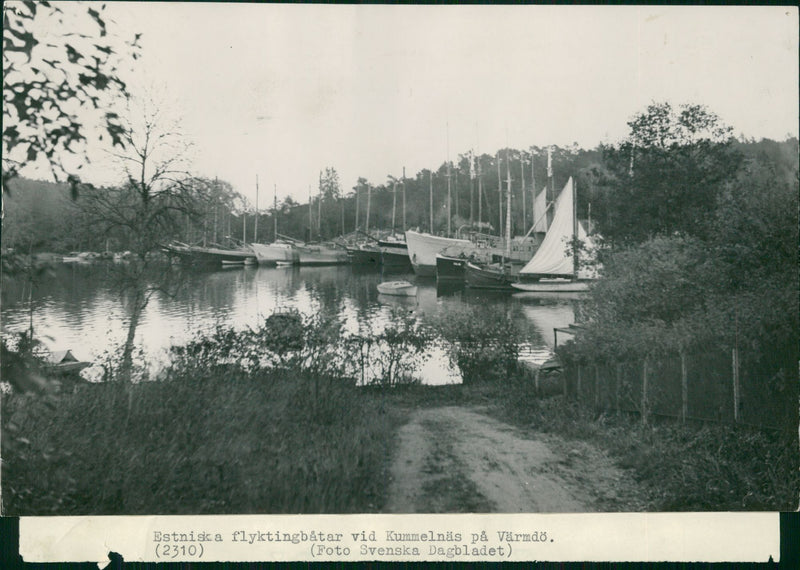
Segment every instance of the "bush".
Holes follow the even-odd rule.
[[[412,376],[412,371],[419,362],[427,357],[425,350],[434,337],[428,327],[422,325],[413,315],[402,309],[394,309],[391,313],[388,325],[380,332],[368,331],[348,337],[345,341],[346,348],[352,354],[357,353],[358,355],[354,372],[359,376],[361,383],[391,387],[410,384],[418,384],[419,380]],[[369,370],[370,377],[366,376]]]
[[[464,307],[458,309],[454,308],[445,315],[441,315],[441,321],[436,325],[442,337],[449,343],[448,352],[452,364],[459,368],[464,383],[504,381],[516,373],[518,364],[519,346],[522,339],[522,333],[513,321],[489,308]]]

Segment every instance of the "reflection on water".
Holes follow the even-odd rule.
[[[162,366],[170,346],[183,344],[201,332],[208,332],[218,325],[239,329],[258,325],[275,310],[294,308],[305,314],[332,313],[341,316],[345,331],[353,333],[363,330],[380,331],[391,320],[393,311],[405,310],[435,322],[452,311],[470,307],[488,307],[510,317],[524,333],[526,341],[521,347],[521,359],[541,362],[550,357],[553,344],[553,328],[566,326],[574,321],[574,298],[536,296],[477,291],[450,284],[437,286],[436,280],[416,278],[413,274],[393,274],[385,279],[407,279],[418,284],[417,297],[395,297],[378,294],[377,286],[384,278],[379,269],[347,266],[274,268],[248,267],[208,272],[188,271],[181,275],[185,285],[174,297],[155,292],[141,319],[136,339],[153,367]],[[128,304],[108,283],[116,265],[110,263],[86,266],[73,264],[58,267],[52,277],[34,287],[32,302],[35,333],[51,350],[72,349],[80,359],[92,360],[124,342],[129,315]],[[1,314],[3,333],[27,330],[29,316],[28,289],[24,284],[8,283],[4,285]],[[428,349],[428,358],[417,374],[429,384],[459,382],[458,373],[452,369],[441,343],[437,342]]]

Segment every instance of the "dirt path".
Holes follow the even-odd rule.
[[[588,444],[565,441],[551,435],[539,434],[534,438],[527,437],[518,430],[483,414],[480,409],[451,406],[416,410],[407,424],[401,428],[399,449],[392,466],[392,476],[387,511],[392,513],[437,512],[601,512],[644,509],[643,496],[629,476],[615,466],[607,456]]]

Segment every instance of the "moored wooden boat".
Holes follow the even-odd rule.
[[[381,262],[381,251],[379,247],[371,244],[358,244],[357,246],[349,247],[346,249],[349,260],[352,264],[367,265],[379,265]]]
[[[591,241],[583,227],[577,219],[575,212],[575,186],[570,177],[557,200],[552,223],[541,245],[531,260],[519,271],[519,279],[511,284],[513,288],[520,291],[545,293],[554,292],[579,292],[588,290],[596,275],[590,270],[578,270],[577,250],[568,255],[564,243],[575,238],[585,243]]]
[[[412,296],[416,296],[417,292],[417,287],[413,283],[406,281],[390,281],[378,284],[377,287],[379,293],[386,295],[410,297]]]
[[[299,255],[299,265],[329,265],[344,264],[348,263],[348,256],[346,250],[329,243],[319,243],[317,244],[304,244],[295,246]]]
[[[480,265],[468,262],[465,269],[466,285],[471,288],[478,289],[486,289],[506,291],[513,291],[512,284],[515,278],[515,270],[509,265],[492,264]]]
[[[173,242],[162,247],[165,252],[171,256],[176,258],[183,263],[191,265],[203,265],[212,266],[229,265],[235,263],[243,264],[246,259],[255,259],[255,253],[250,249],[229,249],[218,247],[211,247],[191,246],[177,242]]]
[[[451,246],[459,246],[468,247],[471,242],[464,239],[450,238],[439,236],[409,230],[405,233],[409,258],[414,271],[417,275],[424,276],[435,276],[436,272],[436,254],[445,248]]]
[[[588,290],[592,280],[580,279],[550,278],[544,278],[536,281],[528,282],[515,282],[510,284],[515,290],[534,293],[581,292]]]
[[[257,261],[261,265],[275,265],[279,262],[284,262],[297,263],[299,260],[299,254],[291,242],[282,240],[278,240],[272,243],[268,244],[251,243],[250,246],[254,251]]]
[[[464,256],[451,255],[441,252],[436,254],[436,275],[437,281],[464,281],[465,277],[467,258]]]
[[[411,264],[409,256],[407,242],[394,236],[391,236],[378,241],[378,246],[381,253],[381,263],[384,267],[393,268],[410,268]]]

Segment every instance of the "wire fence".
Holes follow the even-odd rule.
[[[793,355],[766,354],[733,348],[716,349],[620,362],[567,362],[563,369],[563,389],[567,395],[598,410],[637,413],[645,424],[653,417],[674,418],[682,422],[706,422],[746,424],[764,428],[781,429],[798,426],[798,364]]]

